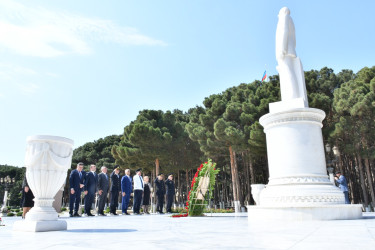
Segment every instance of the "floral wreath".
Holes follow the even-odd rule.
[[[202,216],[204,209],[208,202],[205,196],[206,192],[202,193],[201,188],[201,182],[205,180],[204,178],[209,178],[208,188],[206,189],[207,193],[211,193],[213,192],[216,180],[216,176],[220,170],[215,168],[216,164],[217,163],[213,163],[211,159],[208,159],[208,161],[200,165],[200,166],[197,170],[191,183],[191,190],[189,191],[185,208],[188,211],[184,214],[173,215],[172,217],[177,218],[181,217],[194,216]]]

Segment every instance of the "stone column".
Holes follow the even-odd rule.
[[[260,122],[263,127],[266,134],[269,169],[270,176],[268,186],[261,192],[260,199],[260,205],[275,205],[279,206],[292,205],[304,205],[308,204],[312,205],[345,204],[344,195],[340,190],[332,185],[327,174],[325,156],[321,128],[325,113],[321,110],[310,108],[303,108],[299,109],[294,109],[282,112],[271,113],[261,117]]]

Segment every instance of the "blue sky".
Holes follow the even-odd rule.
[[[75,140],[75,147],[111,134],[121,134],[125,126],[135,119],[141,109],[159,109],[163,110],[180,109],[186,111],[190,108],[201,104],[205,97],[241,83],[248,83],[261,78],[265,68],[269,76],[277,73],[274,46],[278,10],[285,6],[289,7],[296,27],[297,53],[301,59],[305,70],[319,69],[325,66],[333,68],[336,73],[344,69],[351,69],[356,72],[363,67],[374,65],[375,49],[374,15],[375,1],[279,1],[275,0],[261,1],[184,0],[90,1],[63,0],[57,1],[20,1],[0,0],[0,164],[23,166],[27,136],[41,134],[63,136]]]

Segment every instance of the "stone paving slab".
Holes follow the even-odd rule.
[[[138,249],[142,248],[159,249],[294,249],[341,249],[356,249],[371,250],[375,249],[375,213],[364,213],[364,219],[357,220],[290,222],[249,222],[245,212],[240,214],[211,214],[215,216],[178,218],[172,218],[168,215],[119,216],[70,218],[60,218],[67,221],[68,231],[34,233],[30,232],[17,232],[12,230],[13,223],[21,218],[3,217],[6,226],[0,228],[0,249],[119,249]]]

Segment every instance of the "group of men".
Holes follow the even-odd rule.
[[[108,169],[104,166],[101,167],[101,173],[96,174],[96,166],[92,164],[88,172],[83,171],[84,163],[77,163],[77,168],[72,171],[69,178],[70,188],[70,217],[78,217],[82,216],[78,213],[81,201],[81,192],[84,191],[84,213],[88,216],[95,216],[91,213],[92,205],[95,199],[95,195],[98,195],[98,203],[97,216],[104,216],[104,210],[108,195],[110,192],[110,215],[117,215],[117,211],[119,196],[122,195],[122,215],[129,215],[128,208],[131,194],[133,191],[133,214],[137,215],[141,214],[140,210],[143,200],[149,197],[143,197],[144,192],[148,191],[148,196],[151,190],[150,185],[143,180],[141,169],[137,169],[133,179],[130,175],[130,169],[126,169],[124,177],[120,178],[120,170],[117,165],[109,177],[107,173]],[[157,203],[157,212],[163,214],[163,208],[164,198],[167,194],[167,212],[172,213],[171,209],[175,192],[175,188],[172,174],[169,175],[167,181],[163,181],[164,175],[160,173],[155,180]]]

